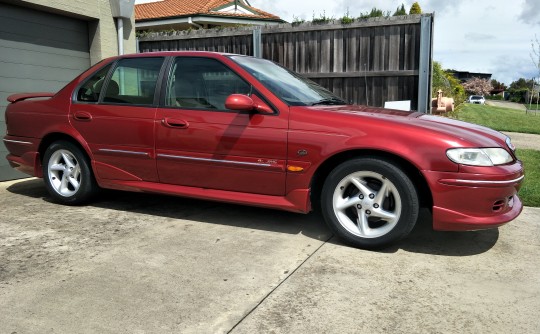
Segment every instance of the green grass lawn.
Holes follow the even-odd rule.
[[[499,131],[521,132],[522,133],[540,134],[540,113],[530,113],[526,114],[525,111],[496,107],[486,105],[464,104],[460,106],[458,111],[452,113],[449,117],[456,118],[468,122],[483,125]]]
[[[525,206],[540,207],[540,151],[528,149],[518,149],[517,154],[518,158],[523,161],[526,175],[525,176],[524,184],[520,190],[519,195]]]

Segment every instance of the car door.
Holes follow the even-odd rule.
[[[175,58],[171,65],[163,105],[159,107],[156,116],[156,153],[157,165],[160,182],[185,186],[269,195],[284,195],[285,191],[286,163],[287,113],[261,114],[254,112],[241,112],[229,110],[225,107],[225,99],[233,93],[248,94],[259,103],[269,105],[260,93],[252,89],[252,85],[219,60],[211,58],[182,56]]]
[[[75,127],[87,142],[92,152],[94,169],[100,178],[107,179],[158,182],[155,162],[154,129],[154,121],[156,110],[156,105],[154,100],[157,82],[165,57],[139,57],[121,59],[115,63],[104,67],[86,81],[78,90],[74,102],[71,107],[70,120]]]

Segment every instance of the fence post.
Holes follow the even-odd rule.
[[[418,102],[417,111],[426,113],[430,113],[430,103],[431,98],[430,91],[431,84],[430,81],[431,65],[432,41],[432,16],[422,16],[421,19],[420,49],[419,72],[418,95]]]
[[[253,34],[253,56],[255,57],[262,58],[262,44],[261,27],[259,26],[255,26],[257,27],[254,27],[252,32]]]

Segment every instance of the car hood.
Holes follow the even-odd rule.
[[[393,123],[397,126],[413,127],[412,131],[417,130],[423,132],[422,135],[429,135],[429,133],[436,133],[447,138],[448,146],[463,147],[507,147],[505,141],[507,136],[499,132],[486,127],[449,118],[438,116],[429,115],[419,112],[413,112],[371,107],[356,105],[342,105],[338,106],[322,106],[302,107],[311,113],[323,112],[324,113],[341,114],[346,120],[350,117],[360,117],[364,119],[364,122],[370,122],[376,124]]]

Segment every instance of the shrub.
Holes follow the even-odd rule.
[[[297,26],[303,23],[305,23],[305,20],[301,18],[294,15],[293,16],[293,20],[291,24],[294,26]]]
[[[414,2],[411,7],[409,13],[410,15],[417,14],[422,14],[422,11],[420,5],[419,6],[418,2]]]
[[[439,62],[435,61],[433,64],[433,75],[432,88],[433,98],[436,98],[438,90],[442,90],[443,96],[450,97],[454,98],[454,104],[456,108],[465,101],[466,97],[465,91],[459,80],[450,73],[444,70]]]
[[[510,101],[512,102],[521,103],[525,103],[526,98],[528,91],[529,90],[525,88],[523,89],[515,89],[510,91]]]
[[[322,15],[321,13],[317,19],[315,16],[315,14],[313,14],[312,24],[324,24],[328,23],[334,19],[335,18],[326,16],[326,14],[324,10]]]
[[[340,20],[342,24],[350,24],[354,22],[354,18],[349,16],[349,11],[347,8],[347,11],[343,17]]]
[[[378,17],[388,17],[390,16],[390,12],[383,12],[383,11],[379,9],[374,7],[370,12],[362,13],[360,14],[359,19],[373,18]]]

